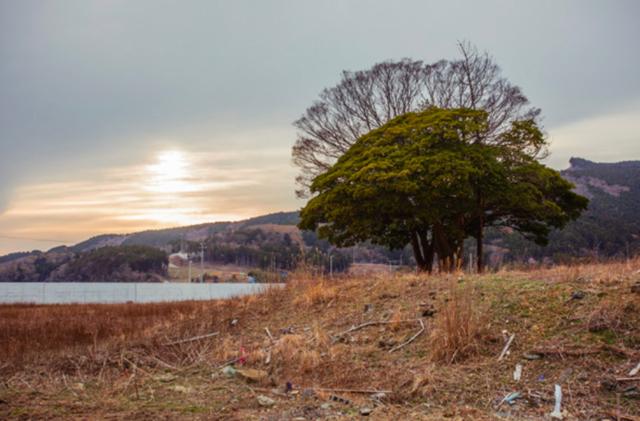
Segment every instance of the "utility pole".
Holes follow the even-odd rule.
[[[333,260],[334,256],[332,254],[329,256],[330,262],[330,277],[333,277]]]
[[[204,252],[205,248],[204,241],[201,241],[200,246],[200,255],[201,271],[200,282],[203,283],[204,281]]]
[[[188,259],[188,282],[191,283],[192,281],[192,262],[190,256]]]

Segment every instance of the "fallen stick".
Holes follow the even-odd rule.
[[[403,343],[394,347],[389,350],[389,353],[391,353],[398,350],[411,343],[412,342],[425,331],[425,326],[422,320],[423,319],[417,319],[420,325],[420,330],[413,335],[413,336]]]
[[[627,382],[640,381],[640,377],[619,377],[615,379],[618,382]]]
[[[200,340],[219,335],[219,332],[215,332],[207,334],[193,337],[179,340],[171,342],[165,343],[164,342],[163,346],[168,346],[180,344]]]
[[[167,368],[174,370],[179,370],[178,368],[168,363],[153,355],[150,355],[150,357],[161,365]]]
[[[381,390],[359,389],[353,389],[331,388],[325,388],[311,387],[309,388],[299,388],[302,389],[310,389],[323,392],[349,393],[366,394],[372,394],[381,393],[390,394],[394,392],[391,390]]]
[[[628,374],[631,378],[640,372],[640,362],[639,362],[636,367],[631,370],[630,371]]]
[[[508,351],[515,337],[515,333],[510,336],[501,353],[498,358],[498,361],[500,361],[504,358]]]
[[[237,358],[232,359],[225,362],[221,364],[216,366],[214,369],[216,369],[223,368],[227,366],[235,363],[241,360],[241,357],[237,357]]]
[[[577,357],[581,356],[592,355],[604,352],[608,352],[625,357],[630,357],[636,354],[632,351],[609,345],[603,345],[599,347],[590,349],[561,349],[557,348],[553,349],[535,349],[530,353],[535,354],[551,356],[555,355],[558,356],[573,356]]]
[[[373,321],[364,323],[353,327],[335,335],[332,337],[335,343],[338,339],[347,334],[370,326],[379,325],[391,324],[396,323],[406,323],[415,322],[420,319],[406,319],[408,320],[388,321]]]
[[[631,415],[623,414],[615,414],[611,413],[607,415],[610,416],[613,420],[618,421],[640,421],[640,418]]]
[[[275,340],[270,331],[268,327],[265,327],[264,329],[267,335],[271,341],[271,342],[275,342]]]

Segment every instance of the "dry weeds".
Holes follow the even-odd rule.
[[[285,289],[271,289],[260,295],[215,302],[108,305],[0,306],[0,418],[40,417],[53,418],[103,418],[110,414],[122,418],[147,418],[258,419],[265,416],[273,419],[353,417],[362,405],[374,406],[374,419],[441,419],[446,416],[464,419],[496,419],[497,410],[516,419],[541,419],[551,411],[554,383],[562,384],[565,392],[564,408],[572,418],[599,419],[610,413],[640,414],[640,401],[629,387],[640,387],[639,382],[611,383],[611,378],[627,373],[640,361],[640,294],[632,293],[630,286],[640,280],[640,259],[629,262],[506,272],[477,276],[459,274],[455,276],[377,275],[313,281],[309,273],[302,273]],[[259,384],[248,385],[236,377],[226,377],[219,368],[232,362],[238,367],[267,371],[267,377]],[[330,392],[325,389],[392,390],[382,403],[373,403],[365,393]],[[388,352],[414,335],[418,326],[404,320],[423,319],[427,331],[396,352]],[[507,393],[520,390],[524,396],[515,406],[494,407]],[[509,353],[501,363],[496,360],[504,345],[503,332],[517,334]],[[217,331],[220,335],[165,347],[165,343]],[[262,409],[255,400],[259,392],[276,400],[276,406]],[[521,358],[535,349],[555,351],[535,361]],[[349,400],[349,404],[331,401],[331,409],[320,407],[332,393]],[[525,366],[521,382],[513,382],[512,374],[516,362]],[[386,321],[354,330],[334,340],[337,334],[373,321]],[[284,394],[286,383],[292,384],[295,393]],[[582,298],[571,298],[577,290],[583,292]]]

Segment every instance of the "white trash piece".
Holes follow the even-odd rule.
[[[516,364],[513,376],[514,381],[519,382],[521,378],[523,366],[520,364]]]
[[[554,393],[555,399],[555,404],[553,412],[550,414],[551,418],[556,419],[563,419],[563,416],[561,412],[562,391],[560,385],[556,384]]]

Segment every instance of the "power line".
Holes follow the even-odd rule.
[[[70,241],[64,240],[53,239],[35,238],[29,237],[15,236],[11,236],[0,234],[0,238],[6,239],[17,240],[25,240],[43,242],[62,243],[67,243]]]

